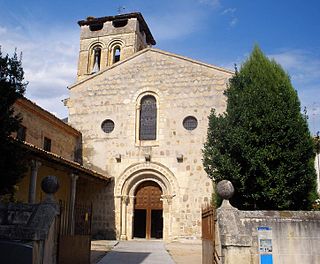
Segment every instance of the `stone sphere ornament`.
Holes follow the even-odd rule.
[[[59,188],[59,184],[58,180],[56,176],[47,176],[42,180],[41,185],[42,190],[47,194],[53,194],[57,192]]]
[[[225,200],[228,200],[233,196],[234,192],[234,188],[231,182],[227,180],[223,180],[219,182],[218,183],[216,186],[216,190],[219,196]]]

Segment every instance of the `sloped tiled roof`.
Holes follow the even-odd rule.
[[[105,175],[103,175],[78,163],[77,162],[66,159],[54,153],[43,150],[30,143],[13,139],[12,142],[19,145],[20,146],[25,150],[34,156],[38,157],[47,161],[61,165],[66,167],[69,169],[74,171],[74,173],[79,173],[79,174],[87,177],[92,178],[98,179],[107,182],[111,182],[112,178]]]

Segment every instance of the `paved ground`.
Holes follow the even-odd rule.
[[[111,250],[114,246],[118,244],[118,241],[114,240],[92,240],[91,243],[91,253],[90,264],[95,264],[105,256],[107,252],[111,251]]]
[[[196,240],[194,241],[185,241],[184,243],[178,242],[174,242],[166,244],[165,246],[167,250],[172,257],[175,263],[178,264],[201,264],[202,262],[202,244],[201,240]]]
[[[174,242],[166,244],[162,241],[148,241],[144,240],[124,241],[119,242],[117,241],[110,241],[102,240],[100,241],[92,241],[91,262],[93,264],[161,264],[201,264],[201,254],[202,252],[201,241],[192,241]]]
[[[139,241],[135,240],[133,241],[122,241],[113,248],[111,252],[107,253],[97,264],[175,264],[168,252],[166,250],[163,241]]]

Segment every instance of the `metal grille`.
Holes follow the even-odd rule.
[[[114,129],[115,124],[114,123],[112,120],[108,119],[104,121],[103,121],[101,125],[102,130],[106,133],[111,133]]]
[[[92,203],[88,204],[82,204],[76,203],[74,207],[74,235],[91,235],[92,210]],[[60,235],[69,235],[72,233],[71,230],[72,226],[71,219],[71,213],[70,204],[65,201],[59,201],[61,214],[60,215]]]
[[[155,140],[156,138],[156,130],[157,114],[156,99],[152,96],[146,96],[141,99],[140,115],[140,124],[139,139],[142,140]]]
[[[183,125],[185,129],[189,130],[193,130],[197,127],[198,123],[197,119],[196,118],[192,116],[190,116],[186,117],[183,121]]]

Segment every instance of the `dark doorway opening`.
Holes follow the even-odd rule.
[[[146,210],[144,209],[135,209],[134,214],[134,237],[139,238],[145,238],[146,236]]]
[[[133,233],[133,237],[150,239],[151,238],[156,238],[158,239],[163,238],[163,218],[162,191],[159,185],[152,181],[145,181],[138,186],[135,195],[134,214]]]
[[[155,238],[159,239],[163,237],[163,223],[162,210],[151,210],[151,238]]]

